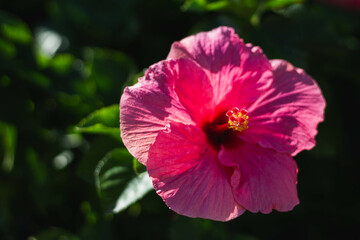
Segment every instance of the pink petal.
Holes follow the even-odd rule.
[[[243,132],[240,138],[253,143],[257,143],[261,146],[267,148],[271,148],[284,153],[290,153],[294,155],[305,149],[309,150],[314,147],[315,143],[314,137],[317,133],[316,129],[319,122],[324,121],[324,115],[325,101],[320,89],[314,80],[310,77],[301,69],[293,67],[291,64],[283,60],[272,60],[271,63],[273,68],[274,80],[269,90],[254,104],[249,109],[249,129]]]
[[[172,87],[181,105],[185,107],[192,118],[198,125],[202,125],[202,123],[208,119],[208,115],[212,112],[213,106],[213,90],[209,80],[205,72],[193,61],[189,59],[180,59],[175,61],[173,69],[174,73],[174,81]]]
[[[146,165],[149,147],[154,142],[157,135],[169,122],[182,122],[188,124],[195,123],[200,124],[208,118],[207,116],[213,106],[212,101],[212,89],[206,74],[196,63],[188,59],[162,61],[151,66],[146,73],[144,77],[139,79],[139,83],[131,87],[126,88],[120,102],[120,121],[121,135],[124,143],[130,153],[134,156],[142,163]]]
[[[125,89],[120,101],[120,126],[122,139],[125,145],[131,154],[138,159],[141,163],[146,164],[149,147],[154,142],[157,135],[166,125],[169,121],[173,120],[181,122],[187,122],[191,123],[192,121],[185,108],[180,105],[175,95],[167,82],[173,81],[171,69],[168,62],[160,62],[150,67],[147,71],[144,77],[139,79],[139,82],[135,85]]]
[[[254,47],[250,44],[244,44],[243,40],[238,37],[232,28],[226,27],[220,27],[208,32],[204,32],[191,36],[173,44],[167,59],[189,58],[196,61],[207,73],[213,87],[214,95],[214,103],[216,107],[220,102],[223,108],[230,108],[235,105],[239,107],[245,107],[256,100],[271,83],[272,75],[271,65],[268,60],[259,47]]]
[[[233,187],[233,191],[235,198],[239,204],[249,211],[254,212],[270,213],[274,209],[281,211],[288,211],[293,209],[293,207],[299,203],[296,187],[297,169],[295,161],[287,154],[282,154],[270,149],[265,149],[256,145],[240,142],[237,147],[231,148],[222,148],[219,153],[219,160],[226,166],[237,167],[231,178],[231,184]]]
[[[205,134],[197,126],[174,123],[166,130],[160,133],[151,147],[149,153],[149,158],[147,164],[147,169],[151,178],[152,178],[154,187],[157,192],[171,209],[180,214],[192,217],[199,217],[222,221],[227,221],[236,217],[243,213],[244,209],[235,202],[229,182],[229,177],[226,169],[220,165],[217,159],[217,152],[208,145]]]

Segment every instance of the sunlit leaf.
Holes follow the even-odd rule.
[[[124,148],[118,148],[113,150],[106,154],[106,156],[101,159],[96,167],[94,174],[95,174],[95,181],[97,190],[99,195],[103,197],[107,197],[107,190],[115,185],[120,185],[132,176],[133,174],[131,166],[132,166],[132,157],[128,151]]]
[[[110,105],[112,106],[105,107],[94,112],[87,117],[83,119],[80,123],[76,125],[75,130],[80,133],[104,134],[110,134],[116,137],[120,138],[119,119],[119,105]]]
[[[132,179],[127,185],[122,193],[117,200],[114,209],[112,210],[115,214],[125,209],[129,206],[137,201],[147,194],[149,191],[153,190],[153,186],[150,178],[149,177],[147,172],[144,172],[137,176]]]
[[[141,198],[153,188],[147,173],[141,173],[140,175],[136,175],[133,170],[132,163],[133,165],[133,156],[124,148],[119,148],[111,151],[99,162],[95,170],[95,181],[97,190],[103,205],[106,210],[116,213],[123,210]]]

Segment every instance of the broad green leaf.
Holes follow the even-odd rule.
[[[110,201],[109,203],[114,200],[120,193],[122,185],[125,185],[127,180],[131,179],[134,174],[132,167],[132,157],[130,153],[124,148],[117,148],[112,150],[103,157],[98,163],[96,167],[94,172],[96,188],[99,195],[105,202]]]
[[[75,130],[80,133],[104,134],[109,134],[114,136],[120,139],[119,118],[119,105],[110,105],[112,106],[105,107],[95,111],[85,118],[78,124],[76,125]]]
[[[153,189],[153,186],[150,178],[147,172],[144,172],[137,176],[132,179],[126,186],[124,190],[118,198],[115,205],[114,209],[112,210],[115,214],[123,210],[140,199]]]
[[[118,148],[109,152],[98,164],[94,172],[96,189],[101,200],[103,207],[108,211],[116,213],[123,210],[141,198],[153,188],[147,173],[141,173],[140,175],[136,175],[133,170],[133,156],[124,148]]]

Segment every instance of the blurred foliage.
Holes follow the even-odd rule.
[[[93,0],[13,0],[0,2],[0,239],[8,240],[17,239],[41,240],[56,239],[231,239],[247,240],[268,239],[343,239],[358,235],[357,228],[360,224],[360,167],[358,147],[359,129],[356,116],[349,116],[359,107],[360,71],[358,65],[360,53],[360,13],[309,0],[108,0],[100,2]],[[220,25],[232,26],[245,41],[261,46],[269,58],[282,58],[305,70],[317,80],[327,100],[326,121],[319,126],[318,145],[312,151],[299,154],[296,158],[300,170],[298,187],[301,204],[289,213],[254,214],[247,213],[235,220],[225,223],[180,216],[170,210],[151,188],[145,167],[128,153],[120,139],[118,102],[124,88],[135,83],[148,66],[166,57],[172,42],[199,31],[209,30]]]
[[[215,11],[223,11],[228,13],[236,18],[241,18],[245,21],[250,21],[254,25],[259,25],[260,18],[263,13],[267,11],[274,11],[283,9],[284,7],[299,3],[303,3],[305,0],[219,0],[215,1],[207,0],[186,0],[182,7],[183,11],[194,11],[198,12]]]

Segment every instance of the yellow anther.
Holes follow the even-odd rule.
[[[232,108],[234,109],[229,110],[226,114],[226,115],[228,118],[228,128],[232,129],[232,130],[241,132],[247,129],[248,129],[248,122],[249,116],[247,116],[247,111],[244,109],[239,110],[237,107]]]

